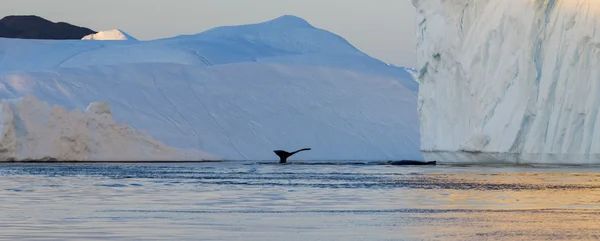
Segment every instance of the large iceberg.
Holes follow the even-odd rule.
[[[148,41],[55,41],[0,39],[0,99],[21,98],[30,94],[49,104],[63,106],[66,110],[85,109],[92,102],[106,102],[111,108],[115,122],[145,133],[168,146],[183,150],[193,150],[214,155],[227,160],[279,160],[272,151],[277,149],[292,150],[311,146],[312,151],[293,156],[297,160],[377,160],[420,159],[417,102],[418,85],[404,68],[389,65],[358,50],[342,37],[313,26],[303,19],[292,16],[284,16],[263,23],[220,27],[198,34]],[[201,160],[205,154],[199,154]]]
[[[600,25],[600,1],[582,0],[525,0],[521,1],[505,0],[412,0],[418,11],[418,58],[419,72],[417,78],[420,83],[418,107],[421,124],[421,147],[425,159],[464,162],[498,161],[523,162],[597,163],[600,159],[600,132],[598,115],[600,108],[600,48],[600,35],[596,31]]]

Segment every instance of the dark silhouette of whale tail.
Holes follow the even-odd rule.
[[[297,153],[303,151],[307,151],[312,149],[310,148],[304,148],[293,152],[289,152],[282,150],[278,150],[272,151],[281,158],[279,163],[286,163],[288,158],[293,155]]]

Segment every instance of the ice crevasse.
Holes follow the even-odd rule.
[[[420,83],[418,108],[420,120],[421,148],[424,158],[454,162],[489,162],[493,161],[543,163],[551,162],[570,163],[600,163],[600,36],[597,32],[600,21],[600,1],[581,0],[412,0],[418,12],[417,51],[419,70],[417,78]]]

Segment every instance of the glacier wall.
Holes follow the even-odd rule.
[[[451,0],[413,0],[413,4],[418,10],[417,53],[419,72],[417,79],[420,83],[418,107],[421,133],[421,149],[425,159],[433,159],[451,162],[479,162],[494,161],[544,163],[550,162],[571,163],[600,163],[600,119],[598,115],[600,104],[600,44],[600,36],[597,32],[600,21],[600,1],[584,0]]]

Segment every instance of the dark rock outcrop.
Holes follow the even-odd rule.
[[[27,15],[25,16],[9,16],[5,17],[0,20],[0,37],[5,38],[39,39],[52,39],[57,40],[80,39],[87,35],[98,33],[90,29],[73,25],[63,22],[59,22],[55,23],[38,16]]]

